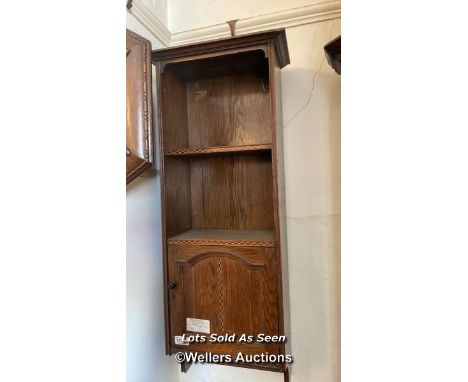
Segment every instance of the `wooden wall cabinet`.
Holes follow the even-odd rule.
[[[288,343],[253,344],[237,343],[195,343],[180,346],[174,337],[197,333],[197,328],[192,326],[192,318],[208,325],[199,334],[289,335],[285,212],[282,142],[280,69],[290,62],[284,29],[186,46],[153,51],[152,59],[156,67],[158,90],[158,115],[160,135],[162,202],[163,250],[165,290],[166,349],[168,354],[179,352],[207,352],[236,355],[240,352],[247,354],[289,354]],[[266,363],[229,364],[233,365],[282,372],[288,375],[287,363]]]
[[[324,47],[325,53],[328,62],[330,66],[334,69],[336,73],[341,75],[341,35],[328,42]]]
[[[152,166],[153,162],[153,140],[151,82],[152,75],[151,56],[151,45],[150,41],[127,29],[126,34],[126,182],[127,184]]]

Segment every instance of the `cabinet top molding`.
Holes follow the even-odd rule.
[[[265,32],[236,36],[223,39],[212,40],[205,42],[162,49],[152,51],[152,59],[153,63],[160,61],[168,60],[180,57],[210,53],[220,51],[224,51],[231,48],[237,48],[248,47],[272,42],[274,44],[280,67],[282,68],[290,63],[286,34],[284,29],[278,29]]]

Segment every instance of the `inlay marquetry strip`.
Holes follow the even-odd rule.
[[[254,246],[271,247],[275,247],[275,243],[272,241],[244,241],[222,240],[211,240],[189,239],[169,239],[167,243],[173,245],[185,245],[189,244],[198,245],[215,245],[238,246]]]

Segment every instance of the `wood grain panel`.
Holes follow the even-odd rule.
[[[171,297],[170,302],[172,336],[187,334],[185,323],[187,317],[210,320],[211,333],[222,334],[249,334],[255,336],[259,334],[278,335],[278,321],[276,293],[276,273],[273,249],[252,247],[236,248],[225,246],[212,247],[208,246],[169,246],[169,273],[172,281],[178,286],[170,292]],[[279,344],[205,343],[203,344],[191,344],[186,350],[210,351],[219,353],[236,354],[241,351],[251,355],[267,351],[273,354],[278,353]]]
[[[164,201],[166,209],[165,223],[166,227],[166,233],[167,237],[173,236],[183,232],[191,228],[191,210],[190,187],[190,164],[186,161],[176,158],[172,158],[164,161],[164,170],[163,174],[164,182]]]
[[[204,215],[205,211],[204,200],[204,193],[205,187],[204,182],[205,180],[204,175],[204,171],[205,161],[201,160],[190,160],[190,174],[191,196],[192,213],[191,220],[192,227],[205,228]]]
[[[170,71],[160,75],[161,81],[161,102],[163,110],[161,125],[164,150],[171,150],[188,146],[187,115],[186,88],[184,82]]]
[[[192,206],[198,206],[193,209],[192,221],[193,228],[242,229],[273,229],[272,170],[270,156],[262,155],[250,155],[248,156],[237,156],[203,159],[193,159],[191,183],[192,197]]]
[[[221,286],[218,272],[219,260],[217,257],[211,257],[196,264],[186,267],[180,265],[180,270],[183,278],[187,274],[192,280],[192,285],[188,285],[188,289],[184,288],[183,292],[185,297],[184,314],[183,321],[187,318],[195,318],[209,320],[210,324],[211,332],[216,333],[222,333],[221,318],[219,312],[219,302],[221,291]]]
[[[268,82],[263,79],[259,75],[248,73],[193,81],[187,82],[187,111],[189,131],[189,147],[232,146],[262,144],[271,144],[269,91]]]

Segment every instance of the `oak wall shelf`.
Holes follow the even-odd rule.
[[[201,333],[219,334],[289,336],[289,312],[286,249],[286,234],[281,104],[280,69],[289,63],[285,30],[267,32],[153,51],[152,58],[156,71],[158,90],[158,113],[161,162],[161,194],[166,350],[166,354],[204,352],[221,355],[254,354],[266,353],[280,357],[290,353],[290,343],[202,343],[180,344],[180,336]],[[288,379],[290,363],[267,361],[262,363],[248,362],[225,362],[226,365],[281,372]],[[188,365],[182,364],[182,372],[188,371]],[[192,326],[193,322],[203,323],[202,327]]]

